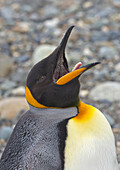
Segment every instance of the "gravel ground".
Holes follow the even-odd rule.
[[[93,0],[89,1],[81,0],[73,0],[61,2],[53,0],[49,1],[37,0],[1,0],[0,3],[0,153],[1,155],[13,128],[19,118],[28,107],[24,100],[24,90],[26,77],[30,69],[34,64],[45,56],[58,45],[65,31],[71,24],[76,26],[70,38],[67,49],[67,56],[69,63],[71,69],[79,60],[84,63],[96,61],[101,61],[100,65],[86,73],[80,78],[81,86],[81,98],[84,102],[89,103],[97,107],[104,113],[111,125],[115,135],[117,150],[118,160],[120,163],[120,11],[120,1],[116,0]],[[13,108],[11,103],[18,103],[19,100],[20,106]],[[6,109],[6,102],[8,106]]]

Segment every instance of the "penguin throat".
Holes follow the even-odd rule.
[[[54,71],[53,77],[53,81],[55,82],[60,78],[68,73],[69,73],[69,67],[68,69],[67,59],[66,61],[65,57],[59,57],[56,67]],[[72,71],[76,70],[80,68],[82,64],[81,62],[80,62],[76,64],[72,70]]]
[[[69,71],[69,70],[67,62],[63,57],[59,57],[59,59],[58,59],[56,67],[54,71],[53,77],[53,81],[55,82],[61,77],[70,72]]]

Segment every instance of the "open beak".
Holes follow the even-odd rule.
[[[79,78],[80,75],[87,70],[100,63],[101,62],[94,62],[96,63],[87,64],[86,66],[80,67],[77,69],[73,70],[73,71],[68,73],[57,80],[56,84],[61,85],[63,85],[67,83],[77,77]]]
[[[65,56],[65,48],[69,37],[71,32],[74,27],[75,26],[70,26],[72,27],[69,27],[64,36],[59,46],[58,47],[57,58],[58,58],[55,68],[53,75],[53,81],[58,85],[63,85],[69,82],[75,78],[78,77],[78,79],[80,75],[87,70],[100,63],[101,62],[96,62],[88,64],[87,64],[83,66],[81,62],[77,63],[71,72],[69,72],[68,64]]]

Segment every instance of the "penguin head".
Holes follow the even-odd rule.
[[[76,64],[72,72],[69,72],[68,64],[65,55],[65,48],[69,37],[72,30],[74,26],[70,26],[72,27],[69,27],[64,36],[59,46],[46,58],[42,60],[35,65],[33,67],[29,73],[27,78],[25,95],[28,102],[31,105],[38,108],[46,108],[50,107],[54,108],[60,108],[78,106],[79,102],[79,94],[80,84],[78,79],[82,73],[99,63],[100,62],[97,62],[81,66],[81,63]]]

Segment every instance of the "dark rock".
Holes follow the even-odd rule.
[[[0,11],[1,16],[6,19],[10,19],[14,17],[15,13],[10,7],[2,7],[2,9]]]
[[[97,32],[93,33],[90,39],[92,42],[101,41],[110,41],[115,40],[120,38],[120,33],[116,31],[110,31],[106,33],[101,32]]]
[[[99,53],[100,57],[104,58],[105,57],[107,59],[112,59],[116,57],[114,56],[118,55],[117,51],[113,48],[109,47],[101,47],[99,51]]]
[[[8,141],[9,137],[10,137],[13,130],[13,128],[11,127],[3,126],[5,127],[1,127],[0,130],[0,139],[5,139],[3,140]]]
[[[22,63],[27,61],[31,58],[29,56],[25,56],[24,55],[17,57],[16,62],[17,63]]]
[[[53,17],[57,15],[58,13],[59,15],[59,9],[55,6],[51,4],[52,5],[46,5],[43,9],[43,15],[46,17]]]
[[[15,88],[17,85],[17,83],[6,79],[0,86],[0,89],[3,90],[9,90]]]
[[[94,100],[98,101],[103,100],[107,100],[112,102],[117,101],[119,101],[120,103],[120,83],[116,82],[109,81],[109,82],[102,83],[93,88],[90,92],[89,97]]]
[[[27,75],[27,72],[24,70],[19,68],[18,70],[11,75],[11,80],[16,82],[19,83],[25,84],[26,79]]]

